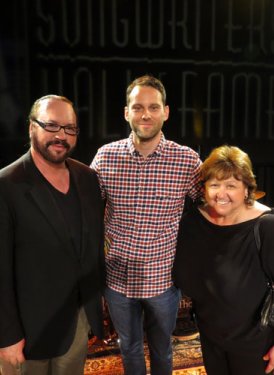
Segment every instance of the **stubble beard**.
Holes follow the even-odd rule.
[[[152,141],[154,139],[158,136],[162,129],[162,126],[156,129],[151,129],[149,132],[145,132],[141,130],[137,127],[133,125],[132,128],[133,131],[138,139],[143,143]]]

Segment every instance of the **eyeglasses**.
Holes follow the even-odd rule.
[[[75,136],[79,134],[80,130],[78,127],[68,125],[64,126],[52,123],[45,123],[40,121],[36,119],[32,119],[32,121],[36,123],[46,131],[54,133],[55,132],[59,132],[62,128],[66,134],[70,135]]]

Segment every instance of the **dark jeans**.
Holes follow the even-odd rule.
[[[120,340],[120,348],[124,365],[125,375],[146,375],[146,367],[144,353],[144,332],[145,330],[150,355],[151,375],[172,375],[172,347],[171,336],[176,324],[176,320],[180,297],[180,291],[173,286],[164,293],[151,298],[128,298],[124,295],[107,288],[105,293],[105,297],[108,304],[110,315]]]

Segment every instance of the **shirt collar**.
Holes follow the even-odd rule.
[[[159,155],[163,152],[166,142],[167,142],[163,133],[161,133],[161,138],[159,143],[154,151],[151,155]],[[136,150],[136,149],[133,143],[133,133],[131,132],[128,139],[128,148],[131,155],[133,156],[140,153]]]

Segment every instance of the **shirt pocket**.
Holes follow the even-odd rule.
[[[154,197],[155,205],[155,209],[159,211],[160,214],[159,219],[162,221],[168,220],[169,221],[177,220],[177,215],[181,213],[183,201],[183,197],[184,197],[182,189],[170,188],[165,189],[156,189]]]

